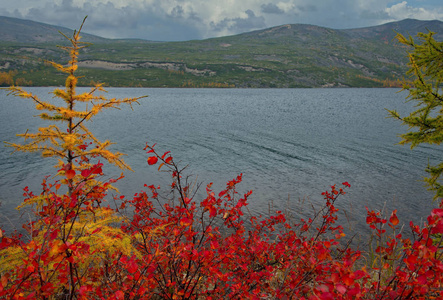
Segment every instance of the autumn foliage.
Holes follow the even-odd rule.
[[[0,70],[0,87],[3,86],[9,86],[14,85],[14,81],[16,85],[32,85],[32,81],[27,81],[23,78],[21,77],[17,77],[15,76],[19,73],[18,72],[14,70],[14,71],[11,70],[7,72],[1,72]]]
[[[43,194],[50,200],[34,210],[35,220],[27,226],[30,239],[26,240],[19,236],[4,236],[0,244],[0,254],[2,258],[0,296],[13,299],[276,299],[435,299],[442,298],[443,264],[441,258],[441,235],[443,231],[443,207],[433,210],[424,227],[410,224],[415,239],[405,239],[398,232],[400,224],[395,211],[386,219],[380,213],[368,210],[366,222],[373,231],[373,257],[369,265],[367,253],[352,249],[342,242],[346,237],[337,221],[337,210],[335,203],[350,186],[346,181],[341,188],[334,186],[323,194],[325,201],[323,208],[311,220],[288,221],[283,213],[278,211],[271,217],[249,216],[245,211],[251,191],[241,196],[237,192],[237,186],[241,181],[241,175],[227,183],[225,188],[217,194],[207,185],[205,198],[199,201],[195,200],[190,186],[184,183],[184,175],[168,152],[160,156],[153,147],[147,146],[151,164],[168,169],[172,177],[166,199],[160,195],[159,187],[147,186],[132,198],[118,197],[119,207],[111,208],[104,199],[111,181],[86,189],[83,183],[88,182],[101,168],[100,163],[83,170],[71,196],[67,194],[59,195],[60,181],[50,184],[44,181]],[[25,189],[25,203],[36,196]]]
[[[103,108],[119,104],[134,102],[138,99],[110,100],[93,96],[99,85],[89,93],[77,95],[75,71],[80,36],[80,31],[74,33],[70,50],[72,60],[67,67],[55,66],[69,74],[66,89],[54,91],[66,102],[67,107],[55,107],[16,87],[10,88],[14,94],[33,100],[37,106],[53,113],[40,115],[45,119],[63,122],[68,130],[53,126],[39,129],[39,133],[21,135],[30,143],[23,145],[11,145],[18,151],[40,151],[46,156],[58,157],[56,177],[43,180],[41,193],[37,194],[24,188],[24,205],[32,208],[33,220],[23,226],[27,234],[4,234],[0,239],[0,298],[11,299],[373,299],[442,299],[443,265],[442,261],[443,203],[431,212],[424,225],[409,224],[412,238],[403,237],[396,211],[385,216],[380,212],[368,209],[366,222],[372,233],[368,249],[353,249],[338,220],[336,203],[351,186],[347,181],[323,193],[324,203],[310,219],[289,219],[280,210],[267,217],[250,215],[246,209],[252,192],[238,194],[237,187],[242,181],[242,174],[227,183],[221,191],[213,191],[211,184],[206,186],[205,197],[198,198],[184,171],[175,161],[170,152],[157,151],[156,145],[146,145],[147,167],[170,172],[170,185],[164,188],[147,184],[132,197],[107,196],[113,184],[124,177],[101,182],[104,166],[99,159],[127,168],[120,155],[107,150],[108,142],[101,143],[88,131],[83,122]],[[74,111],[75,100],[89,102],[91,111]]]

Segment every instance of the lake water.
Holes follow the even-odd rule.
[[[385,108],[397,109],[402,115],[414,110],[413,103],[405,103],[406,93],[393,89],[153,89],[109,88],[108,97],[132,97],[147,95],[132,111],[129,107],[105,112],[88,125],[100,140],[109,139],[117,144],[111,149],[129,154],[126,160],[135,171],[126,173],[126,178],[117,185],[123,194],[130,196],[142,189],[144,183],[166,185],[165,177],[158,174],[157,169],[146,164],[145,143],[156,144],[159,151],[171,151],[175,159],[188,167],[190,173],[198,176],[198,181],[206,184],[212,181],[217,189],[242,172],[244,181],[240,186],[241,193],[253,189],[249,208],[251,212],[266,214],[272,202],[272,210],[289,208],[297,217],[307,213],[311,204],[319,205],[323,202],[321,193],[332,185],[347,181],[353,186],[347,195],[339,200],[338,207],[346,212],[351,224],[364,224],[365,206],[372,209],[397,208],[401,218],[418,222],[427,215],[435,204],[421,181],[428,162],[435,164],[442,159],[441,148],[424,145],[411,150],[408,146],[394,145],[400,141],[397,135],[408,129],[389,117]],[[0,151],[0,225],[7,229],[22,223],[14,209],[22,200],[22,188],[28,186],[38,193],[42,177],[53,173],[53,161],[40,158],[39,154],[11,153],[11,149],[1,146]],[[6,91],[0,90],[0,141],[21,142],[15,133],[34,132],[45,122],[31,116],[37,114],[32,103],[28,100],[6,96]],[[30,88],[29,90],[46,99],[51,99],[50,88]],[[117,177],[121,172],[115,168],[104,168],[107,177]],[[361,225],[355,225],[355,230],[361,230]]]

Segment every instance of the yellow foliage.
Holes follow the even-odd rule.
[[[70,235],[66,242],[68,244],[83,242],[89,245],[92,253],[86,257],[82,257],[82,261],[78,262],[80,270],[87,268],[94,264],[98,264],[110,254],[119,253],[129,256],[135,255],[140,258],[143,256],[131,245],[132,238],[121,230],[113,225],[122,220],[121,217],[115,215],[114,211],[104,208],[94,210],[94,215],[90,214],[82,214],[80,220],[73,224]],[[0,250],[0,256],[2,263],[0,266],[0,273],[8,272],[23,264],[23,260],[27,257],[29,252],[36,250],[41,254],[48,253],[50,263],[41,267],[41,272],[48,274],[54,272],[53,265],[67,258],[67,251],[63,247],[62,237],[49,241],[45,235],[49,227],[45,224],[36,224],[36,227],[41,225],[39,234],[33,237],[32,241],[22,246],[13,246]],[[63,231],[62,229],[58,235],[62,235]]]
[[[14,269],[23,263],[23,260],[26,256],[26,252],[21,248],[17,246],[11,246],[7,248],[0,250],[0,259],[2,262],[0,265],[0,274],[4,274],[4,273]]]
[[[44,120],[63,122],[67,129],[60,129],[55,125],[39,128],[38,133],[33,134],[27,133],[19,135],[25,139],[26,144],[6,144],[16,151],[31,152],[41,152],[44,157],[56,157],[61,158],[56,165],[60,168],[60,160],[71,166],[67,169],[74,168],[75,160],[82,157],[100,157],[113,164],[123,169],[132,170],[121,158],[123,154],[109,150],[110,142],[106,141],[102,143],[88,130],[84,123],[104,109],[109,108],[117,108],[123,104],[129,104],[132,109],[132,104],[137,102],[142,97],[118,99],[114,98],[108,99],[102,95],[95,95],[94,92],[105,91],[101,84],[96,84],[88,93],[76,94],[76,87],[79,79],[75,74],[78,68],[78,51],[88,45],[80,41],[80,31],[76,31],[71,39],[66,37],[72,45],[60,47],[71,54],[67,67],[51,61],[47,62],[58,70],[68,74],[64,89],[56,88],[52,93],[55,98],[61,98],[67,106],[58,106],[43,100],[19,87],[12,86],[8,89],[12,95],[32,100],[35,104],[36,109],[45,111],[38,116]],[[83,111],[75,110],[76,102],[87,103],[89,108]],[[89,149],[85,147],[78,147],[82,145],[88,145]]]
[[[31,80],[27,81],[26,79],[20,77],[15,79],[15,84],[18,85],[26,85],[30,86],[32,85],[32,81]]]
[[[54,89],[52,93],[53,93],[55,97],[61,98],[66,100],[68,99],[68,95],[67,95],[66,91],[65,91],[61,89]]]
[[[64,140],[64,144],[61,146],[65,149],[72,151],[74,147],[79,140],[76,134],[67,134],[62,137]]]
[[[14,80],[13,78],[16,74],[16,72],[12,71],[8,71],[10,72],[0,72],[0,86],[5,86],[12,85],[14,84]]]
[[[69,73],[68,69],[66,68],[62,65],[51,61],[47,61],[47,63],[48,63],[55,68],[60,71],[65,73]]]
[[[96,232],[92,235],[84,234],[78,240],[88,244],[96,255],[104,258],[104,255],[111,254],[118,252],[128,256],[136,255],[137,257],[141,257],[141,255],[133,246],[131,242],[131,236],[126,234],[119,228],[112,226],[114,224],[121,221],[121,217],[115,215],[114,211],[107,209],[102,209],[98,210],[95,210],[93,218],[89,215],[74,224],[74,235],[79,232]],[[90,260],[95,259],[92,256]]]

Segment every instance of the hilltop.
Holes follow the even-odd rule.
[[[80,65],[83,78],[81,84],[87,85],[92,81],[100,79],[112,86],[184,87],[376,87],[398,85],[407,68],[406,50],[394,39],[397,32],[414,36],[419,32],[433,31],[438,33],[435,39],[443,41],[443,21],[421,21],[408,19],[378,26],[363,28],[339,30],[304,24],[290,24],[226,37],[180,42],[155,42],[142,40],[124,39],[112,40],[84,33],[84,41],[94,43],[80,54]],[[44,64],[43,59],[47,59],[62,63],[67,61],[67,56],[54,45],[62,45],[66,43],[58,31],[68,35],[73,31],[66,28],[25,20],[4,17],[0,17],[0,72],[15,70],[14,76],[31,85],[63,85],[62,78]]]

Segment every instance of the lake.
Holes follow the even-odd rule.
[[[348,181],[352,186],[348,194],[338,201],[338,208],[347,211],[347,218],[354,230],[362,230],[367,206],[372,209],[397,208],[399,217],[406,221],[420,222],[436,204],[432,202],[432,195],[420,180],[427,174],[423,171],[428,163],[435,164],[442,159],[441,148],[423,145],[411,150],[409,146],[398,146],[398,135],[408,130],[400,122],[387,117],[386,109],[396,109],[403,115],[414,110],[414,103],[404,103],[407,93],[392,89],[184,89],[108,88],[108,97],[132,97],[149,95],[131,110],[128,106],[118,110],[107,110],[87,125],[100,140],[109,139],[116,143],[111,149],[129,154],[125,159],[135,171],[125,173],[126,178],[117,184],[123,195],[131,196],[142,189],[144,183],[168,185],[165,174],[159,174],[156,167],[149,167],[146,162],[147,155],[143,149],[146,143],[155,144],[158,152],[171,151],[174,158],[183,166],[188,165],[189,173],[198,176],[197,181],[206,184],[213,181],[216,192],[229,180],[242,173],[244,181],[240,186],[240,192],[253,191],[248,208],[251,212],[267,214],[271,204],[271,210],[288,209],[297,217],[306,215],[311,205],[319,205],[323,202],[321,193],[333,185]],[[22,223],[14,208],[22,202],[22,189],[27,185],[37,193],[43,176],[52,174],[55,161],[41,158],[39,154],[19,153],[11,154],[11,148],[1,146],[0,151],[0,227],[11,228]],[[45,122],[33,117],[37,113],[29,100],[7,96],[6,91],[0,89],[0,141],[21,142],[15,133],[33,132]],[[52,99],[48,94],[53,88],[28,88],[44,99]],[[121,172],[113,167],[105,167],[106,177],[117,177]]]

